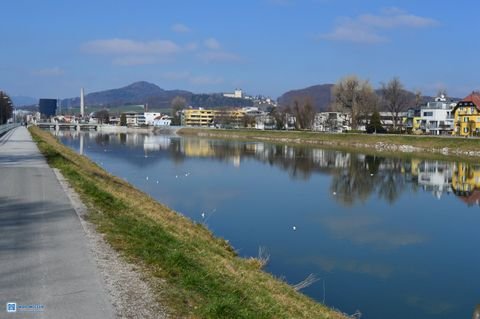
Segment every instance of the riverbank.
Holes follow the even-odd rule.
[[[191,128],[182,128],[176,132],[180,135],[196,136],[210,138],[235,139],[248,141],[254,140],[275,143],[310,146],[320,146],[326,148],[331,148],[340,149],[348,151],[360,151],[380,153],[390,153],[417,154],[423,156],[430,154],[447,158],[476,158],[480,157],[480,139],[474,138],[465,138],[447,137],[402,135],[341,133],[341,134],[314,132],[308,131],[272,131],[250,130],[234,130]]]
[[[48,132],[32,127],[30,130],[39,147],[51,166],[58,168],[72,186],[77,191],[88,208],[88,219],[97,226],[97,231],[104,234],[107,242],[129,261],[139,266],[148,282],[154,282],[153,288],[158,299],[166,303],[172,317],[205,318],[345,318],[345,316],[320,304],[297,292],[289,285],[262,270],[263,261],[259,258],[240,258],[226,240],[214,237],[204,226],[194,223],[182,215],[164,206],[123,180],[109,174],[87,158],[79,155],[59,142]]]

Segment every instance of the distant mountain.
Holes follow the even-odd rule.
[[[112,107],[133,104],[147,104],[152,107],[161,107],[159,108],[169,107],[172,99],[177,96],[182,96],[188,100],[192,94],[191,92],[178,90],[166,90],[162,89],[156,85],[145,81],[139,81],[118,89],[113,89],[91,93],[85,95],[85,104],[91,106],[99,106]],[[80,97],[76,97],[74,98],[62,100],[62,107],[79,107],[80,103]]]
[[[325,111],[329,108],[331,101],[331,91],[334,84],[323,84],[319,85],[316,85],[301,89],[293,90],[287,92],[282,95],[278,98],[278,102],[280,106],[292,106],[295,100],[302,101],[308,100],[313,106],[317,111]]]
[[[38,104],[38,99],[32,97],[26,96],[12,96],[11,99],[15,107],[31,106],[37,104]]]
[[[166,108],[171,107],[171,101],[178,96],[185,98],[187,105],[191,105],[195,107],[211,107],[234,106],[248,106],[252,105],[251,100],[227,98],[218,93],[210,94],[195,94],[191,92],[183,90],[165,90],[152,83],[140,81],[121,88],[91,93],[85,96],[85,104],[88,106],[101,106],[113,108],[125,105],[129,105],[148,104],[149,109]],[[62,100],[62,107],[79,107],[80,103],[80,97]]]
[[[312,86],[302,89],[292,90],[285,93],[280,96],[277,101],[281,107],[292,106],[295,100],[304,103],[305,101],[309,101],[317,111],[328,111],[332,101],[332,93],[333,84],[322,84]],[[415,93],[406,90],[406,92],[410,105],[415,105]],[[429,96],[422,96],[422,104],[425,104],[430,101],[434,101],[435,97]],[[457,101],[462,100],[459,98],[448,98],[453,101]],[[380,96],[381,92],[378,88],[376,91],[375,89],[376,94]]]

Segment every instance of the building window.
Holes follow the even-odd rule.
[[[425,112],[424,111],[423,116],[433,116],[433,112]]]
[[[464,127],[464,133],[468,133],[468,128],[466,127]]]

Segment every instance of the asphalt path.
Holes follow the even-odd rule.
[[[80,221],[68,198],[57,179],[53,171],[47,164],[25,127],[18,127],[0,137],[0,319],[7,318],[114,318],[114,311],[102,281]],[[7,313],[7,305],[10,301],[17,304],[17,313]],[[20,312],[20,306],[35,306],[39,309]]]

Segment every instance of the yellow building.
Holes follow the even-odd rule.
[[[242,123],[246,114],[243,110],[235,109],[228,110],[212,109],[187,109],[183,110],[182,119],[182,125],[187,126],[196,126],[207,127],[215,125],[220,126],[231,126],[238,127],[243,126]]]
[[[468,96],[458,103],[456,107],[453,109],[454,117],[454,128],[453,135],[462,136],[480,136],[480,93],[474,92]]]
[[[414,133],[421,132],[420,125],[421,125],[421,121],[420,110],[418,109],[416,110],[412,108],[412,109],[407,110],[407,112],[406,116],[402,118],[402,122],[403,126],[409,134],[410,133]]]

